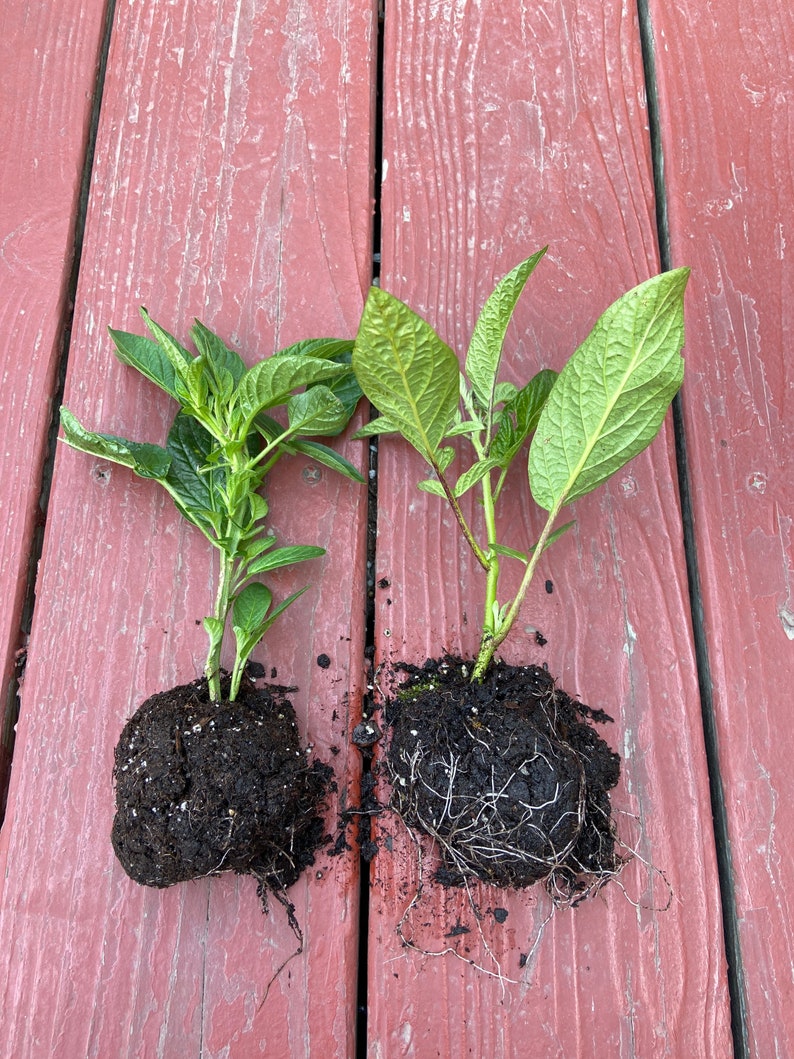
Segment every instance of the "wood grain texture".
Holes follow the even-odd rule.
[[[791,796],[790,709],[794,635],[794,552],[792,548],[794,481],[792,438],[794,375],[790,353],[794,275],[787,246],[792,240],[794,61],[794,14],[789,4],[766,0],[750,7],[731,0],[708,12],[692,4],[652,4],[664,137],[672,248],[676,260],[693,266],[688,346],[690,373],[683,404],[721,772],[727,808],[740,939],[745,970],[750,1049],[753,1055],[785,1055],[794,1052],[794,905],[793,806]]]
[[[3,472],[0,478],[0,510],[5,528],[0,541],[0,575],[5,605],[0,613],[0,793],[6,788],[13,717],[6,717],[16,650],[23,647],[21,621],[31,545],[39,513],[37,508],[59,356],[73,250],[75,223],[106,0],[68,1],[58,6],[6,4],[0,13],[0,126],[3,130],[3,148],[0,157],[0,444]]]
[[[670,436],[668,431],[608,487],[574,505],[578,528],[555,545],[525,606],[522,626],[503,652],[509,661],[546,662],[567,691],[616,717],[606,736],[625,758],[623,777],[613,799],[625,839],[641,856],[622,875],[626,895],[615,885],[594,902],[548,920],[549,902],[536,889],[517,896],[479,889],[473,896],[485,916],[478,921],[466,896],[428,887],[404,924],[404,933],[430,952],[454,949],[457,955],[423,956],[402,947],[394,929],[416,892],[416,854],[398,823],[383,817],[379,837],[397,851],[375,860],[370,945],[370,1053],[373,1057],[465,1055],[508,1057],[677,1055],[722,1056],[730,1053],[730,1027],[713,840]],[[383,285],[429,317],[445,340],[464,351],[478,310],[497,278],[547,242],[552,248],[528,286],[508,340],[510,370],[521,380],[542,366],[559,367],[610,300],[658,269],[638,32],[631,4],[554,2],[514,5],[409,1],[389,5],[386,15]],[[376,594],[378,660],[418,662],[447,650],[474,653],[483,585],[441,502],[414,490],[423,470],[401,442],[384,437],[380,448],[377,576],[392,583]],[[518,469],[504,520],[507,542],[521,548],[538,536],[538,515],[527,508]],[[675,894],[667,912],[665,883],[645,862],[663,870]],[[489,914],[497,905],[509,911],[503,927]],[[532,642],[535,627],[549,639],[543,651]],[[471,933],[449,936],[458,923]],[[515,985],[492,976],[500,969]]]
[[[123,722],[149,693],[199,676],[206,650],[201,622],[212,596],[207,542],[179,519],[165,493],[123,471],[62,447],[58,453],[7,820],[0,843],[3,1046],[7,1056],[282,1056],[350,1054],[353,1043],[357,938],[357,863],[352,857],[320,861],[289,893],[305,935],[305,954],[290,963],[259,1008],[268,979],[296,946],[279,907],[263,917],[251,878],[223,878],[154,892],[131,883],[114,860],[110,845],[112,752]],[[113,32],[65,402],[90,425],[140,439],[162,441],[174,409],[150,384],[113,360],[105,326],[139,331],[138,305],[184,337],[195,314],[252,361],[302,336],[354,333],[370,271],[372,14],[368,5],[319,0],[227,0],[181,4],[120,4]],[[321,757],[334,760],[341,794],[357,778],[345,737],[360,707],[363,656],[365,489],[296,460],[281,467],[269,485],[273,529],[284,542],[323,544],[326,558],[270,582],[278,599],[310,580],[314,585],[282,619],[257,655],[282,683],[299,685],[293,697],[302,731]],[[341,441],[349,458],[362,461],[362,446]],[[316,666],[320,652],[332,658],[330,669]]]

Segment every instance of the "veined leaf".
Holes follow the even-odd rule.
[[[417,482],[417,488],[420,490],[446,499],[446,494],[440,482],[436,479],[428,479]]]
[[[187,365],[191,363],[194,358],[174,337],[151,318],[146,309],[142,307],[140,311],[143,320],[170,362],[175,372],[176,380],[182,379]]]
[[[330,361],[308,356],[284,356],[272,357],[255,365],[242,377],[238,387],[238,405],[248,420],[252,420],[257,414],[271,407],[284,403],[296,388],[322,382],[344,374],[350,369]]]
[[[251,576],[303,561],[320,557],[325,554],[325,549],[317,546],[288,546],[277,548],[258,558],[246,569],[247,576]]]
[[[520,264],[499,282],[485,304],[475,325],[466,359],[465,372],[482,407],[487,411],[489,420],[495,399],[495,394],[505,335],[517,301],[529,277],[546,251],[545,247]]]
[[[491,470],[495,469],[498,465],[496,461],[492,459],[484,459],[475,463],[471,466],[460,476],[455,484],[453,491],[454,496],[458,498],[483,479]]]
[[[293,451],[302,453],[317,462],[334,470],[355,481],[362,483],[366,480],[351,463],[331,448],[316,442],[299,439],[292,443]]]
[[[214,446],[214,441],[207,431],[190,416],[180,413],[175,417],[165,446],[171,458],[166,484],[180,511],[186,518],[205,532],[208,524],[204,511],[223,510],[222,493],[225,483],[225,473],[219,468],[208,469],[208,465]]]
[[[543,369],[534,376],[527,385],[517,392],[511,401],[505,405],[500,418],[500,425],[491,445],[490,454],[503,469],[507,468],[528,437],[536,429],[540,414],[557,377],[557,373],[548,369]]]
[[[224,372],[228,372],[231,376],[235,386],[246,372],[246,365],[238,353],[229,349],[221,339],[196,319],[191,330],[191,337],[200,355],[204,357],[208,368],[216,382],[220,381]]]
[[[581,497],[607,479],[653,440],[660,428],[669,405],[683,381],[684,363],[679,353],[683,344],[683,296],[690,270],[680,269],[652,278],[621,297],[608,308],[562,370],[544,406],[530,450],[528,479],[535,502],[548,511]]]
[[[353,435],[354,440],[362,439],[367,437],[390,433],[399,433],[399,428],[384,416],[380,415],[357,430]]]
[[[366,302],[353,352],[353,368],[363,392],[388,421],[430,462],[456,413],[459,399],[459,367],[454,353],[439,337],[430,325],[399,300],[381,289],[372,287]]]
[[[153,339],[109,328],[108,330],[116,348],[116,356],[123,364],[133,367],[173,398],[178,400],[175,385],[175,373],[173,365],[159,345]]]
[[[63,406],[60,411],[60,417],[64,432],[64,440],[72,447],[80,451],[103,458],[131,469],[140,477],[162,481],[166,476],[169,470],[171,458],[166,450],[156,445],[136,442],[121,437],[86,430],[75,416]]]
[[[353,340],[332,338],[314,338],[300,341],[273,353],[273,357],[292,356],[309,356],[315,358],[334,360],[340,358],[337,362],[342,363],[346,356],[348,364],[353,347]]]
[[[241,591],[234,602],[232,618],[235,634],[240,631],[247,635],[260,627],[272,603],[272,593],[264,584],[257,582],[252,582]]]
[[[331,436],[345,425],[349,418],[345,407],[329,388],[323,385],[316,385],[288,399],[287,410],[290,427],[300,436]]]

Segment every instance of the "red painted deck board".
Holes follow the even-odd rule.
[[[608,488],[575,504],[577,528],[552,549],[522,616],[550,641],[542,651],[526,633],[505,646],[509,661],[547,662],[565,689],[615,716],[606,736],[625,756],[623,778],[612,803],[625,814],[620,830],[645,860],[663,870],[675,894],[669,911],[664,883],[638,859],[622,876],[626,894],[613,885],[597,901],[548,921],[549,901],[537,890],[516,896],[479,888],[473,896],[485,915],[479,927],[466,895],[440,894],[431,886],[409,916],[413,940],[433,953],[447,949],[518,982],[509,985],[450,956],[423,956],[402,947],[395,928],[415,889],[415,853],[398,824],[385,818],[380,826],[399,853],[374,862],[370,957],[370,1054],[374,1057],[656,1055],[722,1056],[730,1053],[729,1008],[707,784],[670,432]],[[509,342],[511,368],[522,381],[542,366],[560,367],[611,299],[658,270],[652,189],[637,25],[631,11],[616,3],[543,5],[516,18],[498,3],[446,7],[415,0],[387,14],[383,285],[428,316],[446,340],[463,353],[477,312],[498,277],[547,242],[552,248],[528,284]],[[383,438],[379,458],[378,577],[392,584],[376,596],[378,660],[419,662],[448,650],[473,654],[484,586],[441,502],[414,490],[423,470],[401,441]],[[511,545],[522,548],[538,536],[540,522],[523,501],[518,479],[503,524],[512,525]],[[503,928],[486,912],[498,905],[509,911]],[[449,939],[458,922],[471,933]],[[546,577],[555,585],[551,597],[542,588]]]
[[[0,617],[0,785],[6,789],[13,719],[5,716],[11,690],[15,652],[22,647],[21,615],[41,483],[41,471],[46,445],[73,250],[75,221],[104,12],[104,0],[83,3],[65,2],[54,9],[47,5],[7,4],[0,15],[0,126],[3,130],[3,149],[0,155],[0,331],[2,347],[0,378],[0,450],[3,456],[0,503],[5,528],[0,541],[0,576],[5,604]]]
[[[324,859],[291,890],[306,943],[258,1007],[271,973],[295,948],[279,907],[262,917],[252,880],[226,877],[155,892],[129,882],[110,852],[112,750],[124,720],[149,693],[199,675],[206,647],[200,626],[211,588],[207,549],[155,487],[61,446],[55,468],[6,822],[0,834],[0,990],[3,1057],[353,1056],[360,915],[357,858]],[[670,427],[612,486],[576,504],[577,528],[549,552],[507,659],[547,663],[565,689],[615,716],[605,735],[627,760],[615,798],[623,834],[642,857],[595,901],[548,919],[549,903],[536,888],[516,897],[478,888],[479,921],[465,896],[427,887],[401,929],[430,956],[402,947],[396,929],[417,890],[416,850],[394,818],[377,820],[384,851],[371,866],[368,1053],[375,1059],[441,1056],[729,1056],[732,1052],[721,913]],[[152,387],[113,359],[105,325],[137,330],[139,304],[183,337],[196,314],[252,360],[309,333],[353,335],[371,271],[375,29],[371,0],[199,0],[117,5],[74,321],[66,400],[89,424],[161,441],[174,409]],[[792,629],[790,271],[793,16],[783,2],[663,5],[651,0],[674,265],[691,264],[683,405],[704,611],[743,965],[750,1056],[792,1052],[792,829],[787,730]],[[634,5],[617,0],[509,5],[390,0],[386,6],[382,283],[421,312],[462,352],[481,304],[500,275],[546,242],[552,247],[528,286],[508,340],[516,381],[543,365],[558,367],[614,296],[659,269],[642,70]],[[10,0],[1,17],[3,147],[0,203],[2,507],[7,527],[0,550],[2,700],[13,662],[64,314],[80,178],[103,16],[101,3],[36,5]],[[309,579],[314,585],[270,634],[258,657],[301,690],[293,696],[303,732],[354,799],[360,761],[346,737],[359,712],[364,682],[365,491],[298,462],[281,467],[269,486],[274,528],[285,541],[326,544],[327,558],[273,584],[284,595]],[[475,649],[482,582],[440,501],[414,490],[423,469],[399,441],[381,440],[376,580],[377,663]],[[508,513],[519,546],[539,526],[516,473]],[[365,444],[342,440],[345,454],[364,465]],[[487,910],[507,908],[503,926]],[[459,921],[472,932],[446,937]]]
[[[211,602],[208,549],[155,486],[63,447],[58,453],[6,823],[2,832],[1,986],[4,1054],[19,1056],[219,1056],[348,1054],[353,1042],[358,918],[357,860],[325,858],[290,891],[307,945],[274,985],[265,1008],[259,1008],[268,979],[296,946],[279,906],[263,917],[251,878],[198,882],[161,892],[138,887],[121,872],[110,847],[112,750],[124,720],[147,694],[200,675],[206,649],[200,621]],[[226,3],[119,5],[112,39],[72,341],[65,402],[88,423],[133,437],[162,441],[174,409],[151,385],[113,359],[105,325],[138,330],[138,305],[183,337],[196,314],[252,361],[306,334],[354,334],[371,266],[371,106],[373,18],[368,6],[297,2],[266,4]],[[302,731],[324,759],[341,746],[334,763],[342,792],[355,777],[357,764],[345,737],[360,705],[363,665],[366,489],[326,473],[305,476],[303,462],[281,466],[269,486],[273,528],[284,542],[324,544],[328,555],[294,576],[272,579],[278,597],[311,580],[315,584],[276,626],[257,656],[299,691],[293,696]],[[363,460],[361,446],[343,442],[350,458]],[[315,664],[320,652],[333,660],[326,671]]]
[[[791,534],[794,488],[791,334],[793,277],[789,248],[792,224],[792,103],[794,96],[794,15],[789,4],[766,0],[750,7],[731,1],[708,13],[690,5],[652,4],[657,27],[657,61],[662,100],[673,255],[693,266],[695,283],[690,310],[690,376],[684,399],[694,514],[721,769],[728,819],[739,929],[745,973],[751,1055],[786,1055],[794,1051],[794,910],[792,906],[794,806],[791,796],[791,677],[794,654],[794,559]]]

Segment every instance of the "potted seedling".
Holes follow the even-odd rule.
[[[504,340],[517,300],[546,248],[514,268],[497,286],[477,319],[462,373],[456,356],[426,321],[385,290],[371,289],[353,351],[352,365],[362,390],[380,414],[355,436],[399,433],[421,454],[431,473],[418,487],[447,502],[486,582],[480,649],[474,660],[435,659],[421,668],[403,666],[410,674],[388,707],[389,737],[386,759],[393,806],[409,826],[435,838],[442,857],[437,879],[453,886],[474,878],[507,887],[522,887],[543,879],[555,898],[574,902],[612,878],[620,866],[608,792],[618,781],[620,762],[589,722],[608,718],[566,695],[543,667],[506,665],[496,654],[513,627],[544,551],[574,524],[561,518],[563,509],[607,480],[653,440],[683,379],[683,297],[689,270],[679,269],[651,279],[619,298],[603,315],[558,375],[543,369],[521,388],[500,379]],[[521,527],[499,522],[499,508],[508,472],[530,439],[526,482],[546,521],[536,541],[522,538]],[[522,577],[513,598],[502,599],[499,576],[507,563],[518,564]],[[465,516],[460,499],[474,488],[482,509],[476,521]],[[458,438],[469,456],[463,460],[455,443]]]
[[[351,464],[314,438],[338,434],[349,420],[359,395],[349,364],[352,343],[333,339],[307,340],[283,350],[247,369],[241,357],[198,321],[190,334],[198,354],[189,351],[141,310],[152,338],[110,330],[118,360],[137,369],[179,405],[164,447],[87,430],[66,407],[60,412],[65,441],[75,449],[122,465],[166,488],[180,513],[208,539],[220,557],[214,609],[203,621],[210,644],[202,679],[156,694],[141,705],[126,725],[115,751],[116,813],[112,831],[113,848],[126,872],[140,884],[159,887],[228,870],[255,875],[264,902],[268,891],[283,895],[311,859],[325,832],[321,812],[333,771],[321,762],[308,763],[285,688],[257,688],[245,671],[250,655],[269,628],[305,588],[275,604],[272,591],[259,579],[277,569],[320,557],[324,549],[311,545],[279,545],[267,529],[268,503],[259,491],[271,467],[286,454],[300,453],[357,481],[362,478]],[[220,666],[224,637],[230,630],[235,657],[228,673]]]

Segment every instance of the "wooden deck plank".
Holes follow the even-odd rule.
[[[10,700],[16,650],[23,648],[21,622],[31,545],[37,523],[41,479],[58,364],[73,251],[75,223],[104,16],[105,0],[82,3],[69,0],[57,6],[8,4],[0,14],[0,122],[4,141],[0,164],[0,287],[3,293],[0,308],[0,451],[3,455],[3,473],[0,479],[0,508],[5,526],[0,543],[0,576],[5,602],[0,615],[0,792],[6,790],[14,719]],[[0,793],[0,815],[5,801]]]
[[[263,918],[251,879],[220,879],[156,891],[138,887],[123,874],[110,849],[112,751],[123,722],[146,695],[200,675],[206,648],[200,622],[211,598],[207,548],[156,487],[63,447],[58,452],[7,818],[0,845],[3,1031],[7,1054],[31,1056],[156,1056],[347,1055],[353,1046],[357,949],[357,863],[353,857],[318,862],[317,873],[289,891],[306,936],[306,954],[290,963],[260,1010],[265,985],[296,944],[278,907]],[[371,266],[372,12],[368,3],[291,0],[265,5],[239,0],[179,5],[159,0],[145,5],[119,5],[114,27],[65,400],[86,422],[130,436],[162,441],[173,409],[147,382],[112,359],[106,324],[137,331],[139,304],[182,337],[197,314],[251,361],[301,336],[354,333]],[[356,762],[347,752],[346,734],[360,704],[363,660],[366,490],[297,461],[281,466],[269,486],[273,528],[284,541],[326,544],[329,553],[308,571],[271,581],[279,597],[309,579],[315,584],[268,635],[259,658],[300,689],[293,697],[302,731],[336,769],[341,791],[355,776]],[[350,458],[363,460],[362,446],[343,443]],[[330,669],[317,667],[320,652],[331,657]]]
[[[653,4],[673,255],[693,267],[688,346],[690,373],[683,403],[719,756],[727,811],[740,942],[745,973],[750,1055],[790,1055],[794,1049],[794,906],[794,852],[790,838],[794,828],[789,741],[794,622],[794,558],[791,529],[794,500],[791,339],[794,272],[785,246],[792,238],[792,105],[794,98],[794,13],[789,4],[768,0],[749,6],[730,0],[709,13],[689,5]]]
[[[622,876],[629,900],[615,885],[594,902],[546,921],[550,907],[541,893],[478,892],[480,909],[507,908],[503,928],[488,914],[478,923],[464,895],[427,890],[405,928],[429,951],[448,950],[521,983],[506,984],[450,956],[422,956],[402,948],[394,929],[416,890],[415,855],[398,823],[381,817],[378,836],[396,852],[381,852],[374,863],[370,957],[370,1053],[373,1057],[643,1055],[723,1056],[730,1053],[730,1025],[716,870],[670,430],[612,485],[576,504],[577,529],[554,547],[524,608],[528,636],[517,636],[504,653],[510,661],[547,662],[564,689],[616,717],[606,736],[625,756],[623,778],[612,803],[638,820],[622,819],[621,830],[643,859],[663,870],[675,893],[667,912],[665,884],[638,859]],[[526,291],[509,342],[511,368],[521,380],[542,366],[559,367],[611,299],[658,269],[638,29],[630,7],[612,2],[540,4],[517,13],[495,3],[442,6],[422,0],[406,0],[386,8],[383,285],[427,316],[454,347],[464,351],[477,311],[498,277],[548,241],[552,247]],[[414,490],[423,470],[401,442],[384,436],[380,444],[377,577],[391,582],[376,594],[378,661],[418,661],[446,650],[473,653],[483,586],[440,501]],[[537,537],[538,519],[516,491],[510,513],[518,548]],[[532,643],[532,625],[550,641],[543,651]],[[457,940],[448,933],[459,922],[472,931]],[[553,595],[542,591],[545,577],[553,582]]]

